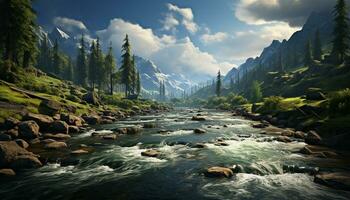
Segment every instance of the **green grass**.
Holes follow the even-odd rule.
[[[23,105],[30,106],[39,106],[41,100],[28,97],[25,95],[21,93],[11,90],[8,86],[0,85],[0,92],[1,96],[0,97],[0,101],[2,101],[10,103]]]

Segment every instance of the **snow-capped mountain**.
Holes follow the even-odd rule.
[[[184,90],[189,90],[192,86],[196,85],[196,84],[187,79],[184,75],[178,74],[168,74],[162,73],[160,69],[151,61],[135,55],[135,63],[138,70],[140,74],[142,87],[145,92],[154,93],[158,93],[159,87],[160,82],[164,81],[166,90],[166,94],[170,96],[177,96],[182,94]]]

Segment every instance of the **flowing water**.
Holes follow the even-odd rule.
[[[176,111],[149,116],[139,116],[112,124],[94,127],[98,132],[108,134],[112,128],[132,126],[147,123],[156,123],[158,128],[144,129],[140,135],[124,135],[113,141],[91,137],[92,130],[75,136],[68,142],[72,149],[77,149],[79,144],[85,144],[94,148],[92,153],[78,156],[80,163],[74,166],[60,166],[60,164],[49,164],[39,169],[23,172],[13,179],[0,183],[0,199],[147,199],[280,199],[348,199],[350,193],[329,188],[313,183],[313,176],[303,173],[283,173],[283,165],[294,165],[308,167],[318,167],[316,162],[296,153],[306,143],[296,141],[291,143],[283,143],[269,140],[272,136],[262,134],[260,129],[251,128],[252,121],[246,120],[239,117],[232,117],[230,113],[214,111],[206,111],[207,120],[202,122],[191,121],[191,117],[196,114],[185,110]],[[236,164],[241,165],[244,169],[242,173],[237,173],[231,178],[208,178],[203,175],[203,170],[211,166],[224,166],[229,167]],[[161,156],[157,158],[141,156],[141,152],[151,148],[161,151]],[[190,144],[199,142],[206,143],[206,148],[191,148]],[[221,137],[229,146],[217,146],[213,143]],[[193,128],[203,128],[208,132],[198,135],[193,133]],[[171,130],[169,133],[157,133],[161,129]]]

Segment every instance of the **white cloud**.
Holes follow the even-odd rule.
[[[164,71],[170,73],[180,73],[189,77],[213,76],[220,68],[225,74],[228,70],[228,65],[235,66],[227,62],[223,63],[218,62],[211,54],[202,51],[192,43],[189,37],[179,40],[169,35],[156,36],[151,29],[146,29],[139,25],[128,22],[121,19],[112,19],[109,25],[106,29],[98,31],[97,34],[101,39],[104,44],[108,44],[111,40],[116,53],[120,52],[120,48],[126,33],[128,34],[131,42],[133,52],[137,55],[153,60]]]
[[[191,8],[180,8],[177,6],[169,3],[167,6],[169,10],[179,14],[182,18],[181,24],[191,33],[196,33],[199,29],[198,25],[194,22],[194,16]]]
[[[87,29],[84,23],[80,21],[77,20],[64,17],[55,17],[53,21],[54,25],[61,28],[66,31],[71,32],[77,32],[75,31],[83,32],[87,32]]]
[[[202,35],[200,39],[201,39],[201,41],[205,44],[217,42],[220,42],[224,40],[228,37],[227,33],[222,32],[218,32],[214,34],[207,33]]]
[[[171,14],[167,14],[165,19],[166,20],[162,21],[163,25],[163,29],[169,31],[169,30],[176,31],[176,26],[180,25],[179,24],[179,21]]]

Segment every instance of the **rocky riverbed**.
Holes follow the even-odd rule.
[[[198,110],[179,109],[165,113],[151,113],[125,118],[127,114],[106,112],[96,115],[84,115],[80,117],[63,114],[53,117],[31,114],[27,115],[22,122],[9,118],[3,126],[4,131],[0,135],[0,180],[0,195],[5,199],[125,199],[276,199],[347,199],[349,195],[350,165],[348,152],[339,151],[321,146],[322,139],[315,131],[305,132],[278,128],[263,120],[253,121],[231,113],[208,110]]]

